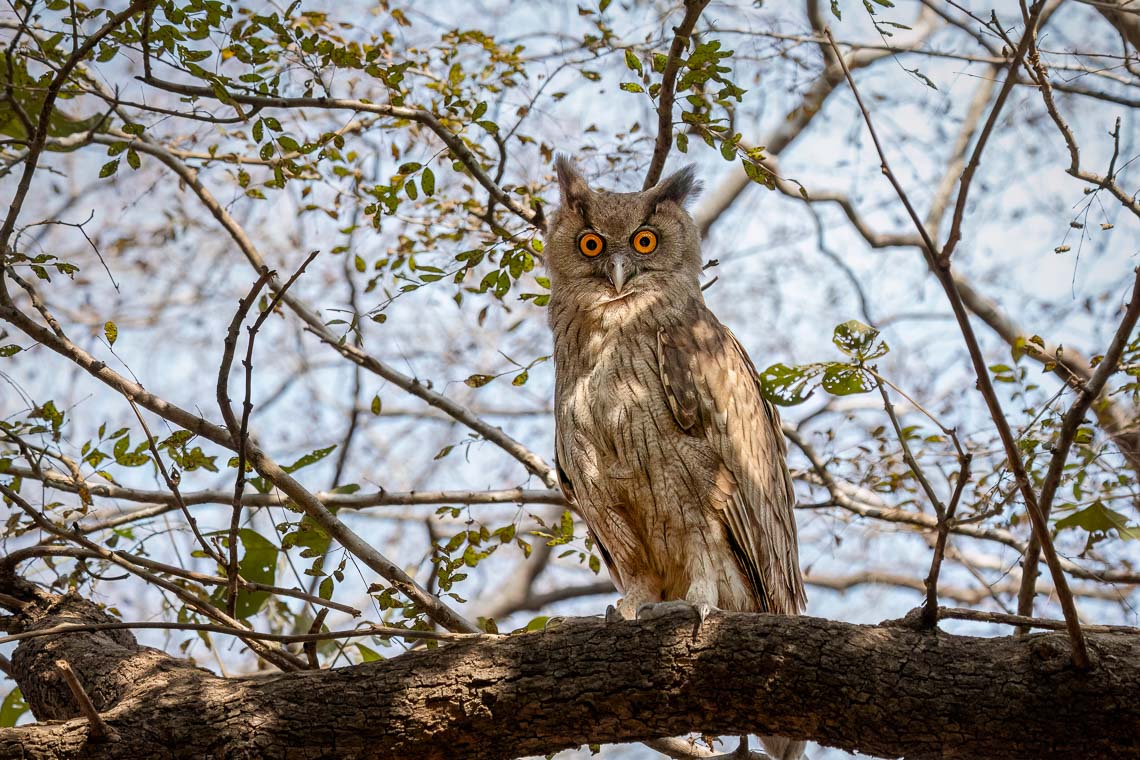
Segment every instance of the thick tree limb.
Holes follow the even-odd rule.
[[[985,639],[917,631],[904,624],[864,626],[804,617],[714,614],[694,633],[691,617],[681,612],[655,620],[613,623],[571,619],[542,632],[450,645],[344,669],[226,680],[139,644],[125,630],[70,634],[23,641],[12,659],[16,678],[41,724],[0,731],[0,758],[131,758],[167,755],[173,745],[185,756],[388,758],[504,758],[547,753],[587,743],[644,740],[696,730],[714,734],[775,733],[880,756],[1039,758],[1124,757],[1139,753],[1140,634],[1090,635],[1093,668],[1081,674],[1070,665],[1064,635]],[[35,596],[17,618],[28,628],[107,618],[98,608],[75,596],[57,597],[32,590],[24,583],[3,591]],[[116,739],[94,744],[66,686],[52,675],[60,658],[67,659],[90,687],[92,701]]]

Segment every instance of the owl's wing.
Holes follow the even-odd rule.
[[[570,507],[581,514],[576,497],[573,484],[568,474],[561,464],[563,459],[561,437],[556,435],[555,466],[560,487]],[[624,587],[611,555],[595,534],[592,529],[587,528],[590,537],[596,547],[606,567],[612,581],[620,593],[624,593]]]
[[[727,475],[721,489],[727,488],[722,509],[731,548],[752,586],[762,610],[790,614],[799,613],[807,603],[798,562],[793,488],[786,462],[786,447],[777,411],[761,394],[759,377],[752,362],[733,334],[705,309],[689,324],[658,330],[658,366],[668,402],[678,425],[691,435],[704,437],[721,458]]]

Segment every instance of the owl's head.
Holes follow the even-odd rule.
[[[568,157],[559,155],[556,162],[561,204],[549,219],[546,231],[546,255],[552,290],[552,300],[571,292],[580,306],[600,305],[645,294],[673,291],[680,285],[698,292],[701,261],[699,229],[684,207],[701,189],[690,165],[647,190],[631,193],[616,193],[591,189]]]

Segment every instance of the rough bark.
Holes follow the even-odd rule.
[[[904,625],[863,626],[818,619],[743,614],[711,616],[694,635],[693,620],[682,612],[654,620],[611,623],[588,619],[568,620],[545,631],[448,645],[343,669],[224,679],[136,643],[125,631],[77,633],[24,640],[12,657],[15,676],[42,723],[0,731],[0,758],[278,757],[331,758],[506,758],[550,752],[587,743],[625,742],[697,731],[719,735],[780,734],[879,756],[1049,758],[1125,757],[1140,754],[1140,637],[1126,634],[1089,636],[1094,668],[1084,675],[1071,669],[1064,635],[985,639],[914,630]],[[28,630],[68,622],[98,622],[109,618],[85,600],[38,593],[6,627]],[[70,662],[113,733],[109,741],[92,741],[77,710],[53,663]]]

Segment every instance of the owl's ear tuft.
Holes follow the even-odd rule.
[[[574,210],[575,214],[584,215],[590,191],[584,179],[570,158],[564,154],[560,154],[556,157],[555,166],[560,190],[561,206]]]
[[[655,204],[671,201],[682,207],[699,195],[703,186],[702,182],[696,178],[696,164],[690,164],[659,183],[649,191],[653,196]]]

